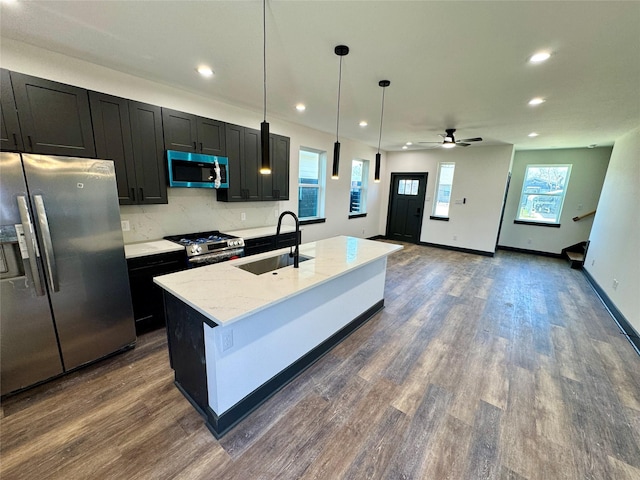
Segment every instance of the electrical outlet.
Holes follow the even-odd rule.
[[[125,220],[121,221],[121,227],[123,232],[131,231],[130,230],[130,224],[128,220]]]
[[[247,213],[243,212],[241,214],[241,221],[246,221],[246,214]]]
[[[233,347],[233,331],[231,330],[227,330],[229,331],[224,331],[221,336],[222,344],[222,351],[224,351],[228,350]]]
[[[529,246],[532,242],[532,239],[528,238],[530,239],[527,239],[527,244],[529,244]]]
[[[595,259],[593,259],[591,263],[591,266],[594,266],[595,262]]]
[[[579,205],[578,203],[577,209],[578,211],[582,211],[583,209],[583,205],[581,202]]]
[[[453,240],[456,241],[457,241],[458,237],[458,235],[456,234],[453,235]]]
[[[613,279],[613,285],[612,285],[614,290],[617,290],[617,288],[619,284],[618,280],[617,279]]]

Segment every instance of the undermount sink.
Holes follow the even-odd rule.
[[[264,273],[271,272],[294,264],[294,258],[288,253],[287,253],[265,258],[251,262],[238,265],[235,265],[236,267],[256,275],[260,275]],[[299,263],[312,259],[313,257],[303,255],[299,255]]]

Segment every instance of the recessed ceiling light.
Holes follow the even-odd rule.
[[[545,102],[545,99],[541,98],[542,97],[537,97],[532,99],[527,103],[532,106],[539,105]]]
[[[404,145],[410,146],[414,144],[411,142],[405,142],[407,143]]]
[[[591,149],[597,147],[597,144],[591,144],[587,146]]]
[[[210,67],[204,66],[199,66],[197,69],[198,73],[205,77],[209,77],[213,76],[214,72],[213,71]]]
[[[296,110],[301,112],[306,110],[306,106],[303,104],[302,103],[298,103],[295,108],[296,108]]]
[[[408,149],[408,146],[404,145],[405,146],[402,146],[403,151],[404,150]]]
[[[545,61],[549,59],[551,55],[550,53],[545,51],[546,52],[539,52],[533,55],[529,58],[529,62],[532,63],[540,63]]]
[[[535,132],[533,132],[527,135],[530,137],[537,137],[539,134]]]
[[[368,122],[367,122],[363,120],[359,122],[359,126],[362,127],[368,126]]]

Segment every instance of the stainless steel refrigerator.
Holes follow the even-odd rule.
[[[120,220],[113,162],[101,160],[1,152],[0,157],[0,370],[1,396],[19,390],[71,370],[134,344],[136,336]]]

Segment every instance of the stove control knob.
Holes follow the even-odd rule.
[[[201,246],[199,245],[195,245],[191,246],[191,253],[196,254],[200,254],[201,252]]]

